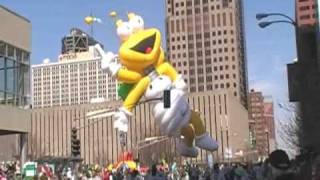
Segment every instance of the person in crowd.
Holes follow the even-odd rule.
[[[219,164],[216,163],[215,165],[214,163],[213,170],[211,175],[211,179],[216,180],[225,180],[225,175],[223,171],[221,170],[220,169]]]
[[[264,164],[264,179],[267,180],[274,180],[278,177],[288,173],[290,172],[290,162],[288,154],[285,151],[281,150],[274,150],[269,156],[269,157]]]

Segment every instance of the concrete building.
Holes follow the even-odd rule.
[[[271,98],[265,96],[263,106],[264,106],[264,110],[263,114],[266,122],[267,131],[264,132],[267,133],[268,137],[269,151],[271,152],[276,149],[276,138],[275,134],[276,134],[275,130],[275,126],[274,113],[273,102]]]
[[[316,14],[317,16],[316,0],[296,0],[296,19],[298,26],[314,25],[317,23],[317,19]]]
[[[32,68],[32,86],[33,108],[39,108],[55,106],[72,105],[89,103],[91,100],[96,99],[106,101],[116,100],[118,98],[116,90],[117,88],[117,82],[105,72],[101,70],[101,61],[94,52],[93,46],[96,42],[86,34],[77,29],[72,29],[69,35],[63,38],[63,46],[62,50],[63,54],[59,55],[58,62],[50,62],[48,59],[44,60],[43,64],[33,65]]]
[[[146,138],[162,136],[158,127],[155,123],[151,114],[151,108],[149,104],[143,103],[137,106],[134,110],[134,116],[129,122],[129,127],[128,134],[126,138],[126,147],[122,149],[119,142],[118,133],[114,130],[112,118],[96,119],[91,120],[83,118],[87,112],[94,110],[110,107],[112,109],[120,106],[120,101],[103,103],[64,106],[34,109],[32,113],[31,134],[30,132],[29,151],[33,158],[37,158],[49,155],[54,156],[70,156],[70,136],[72,127],[81,127],[78,135],[81,141],[81,157],[88,163],[99,163],[104,164],[108,162],[115,162],[122,150],[134,150],[144,162],[150,162],[150,158],[158,160],[155,156],[159,156],[165,152],[171,156],[177,157],[172,139],[164,139],[160,141],[167,145],[155,143],[144,146]],[[203,120],[207,130],[213,138],[218,140],[220,147],[218,151],[213,153],[216,161],[227,161],[227,158],[239,159],[243,160],[249,152],[249,138],[248,115],[247,111],[233,95],[232,91],[220,90],[211,92],[191,93],[188,98],[191,108],[199,111]],[[191,159],[199,163],[205,163],[210,152],[204,151],[200,151],[198,158]],[[231,156],[226,157],[226,150],[233,152]]]
[[[252,120],[250,124],[251,128],[250,128],[252,135],[253,144],[253,148],[257,150],[260,156],[266,156],[275,149],[275,133],[274,120],[273,103],[270,98],[264,98],[262,92],[255,92],[253,89],[249,94],[249,116],[251,120]]]
[[[248,91],[247,68],[244,32],[243,5],[242,0],[222,0],[218,1],[208,0],[166,0],[166,37],[168,58],[180,73],[184,75],[189,87],[189,92],[202,92],[227,89],[232,91],[234,96],[238,98],[243,105],[247,108],[247,95]]]
[[[30,90],[30,64],[31,42],[31,22],[27,19],[12,11],[5,7],[0,5],[0,17],[1,21],[0,36],[0,115],[0,139],[1,143],[0,148],[0,160],[14,160],[19,157],[24,162],[26,155],[26,135],[29,131],[31,116],[30,111],[24,109],[29,106]]]

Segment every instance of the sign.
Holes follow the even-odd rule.
[[[36,175],[37,171],[37,163],[35,162],[28,162],[24,164],[23,167],[23,173],[24,173],[26,177],[34,177]]]
[[[68,60],[78,59],[77,58],[77,54],[75,53],[71,53],[69,54],[61,54],[59,57],[59,61]]]

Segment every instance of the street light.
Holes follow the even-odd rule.
[[[272,24],[279,23],[286,23],[291,24],[295,26],[295,24],[293,22],[285,20],[277,20],[275,21],[265,21],[258,23],[259,27],[264,28]]]
[[[290,17],[284,14],[280,13],[259,13],[257,14],[256,15],[256,19],[259,20],[263,19],[270,16],[280,16],[285,18],[289,20],[291,24],[296,25],[296,22]]]
[[[270,145],[269,138],[269,133],[268,129],[265,129],[266,136],[267,140],[267,152],[269,156],[270,152],[270,146],[269,143]]]

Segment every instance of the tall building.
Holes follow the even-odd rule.
[[[296,18],[298,26],[313,25],[317,24],[317,20],[316,16],[317,16],[316,0],[296,0]]]
[[[247,106],[247,88],[248,84],[247,77],[247,68],[244,33],[243,6],[242,0],[221,0],[217,1],[211,0],[166,0],[166,37],[168,58],[180,73],[184,75],[189,87],[189,92],[201,92],[214,90],[227,89],[231,91],[233,95],[237,97],[246,108]]]
[[[117,82],[105,72],[101,70],[101,60],[94,51],[93,45],[96,41],[78,29],[72,29],[69,35],[63,38],[63,45],[62,52],[66,52],[59,56],[58,62],[49,62],[49,60],[44,60],[43,64],[35,65],[32,66],[32,86],[33,108],[39,108],[57,106],[81,104],[89,103],[94,99],[107,100],[105,101],[115,100],[118,98],[116,90],[117,86]]]
[[[12,160],[16,160],[16,158],[20,158],[23,163],[26,156],[26,138],[29,131],[31,116],[31,112],[25,109],[28,107],[30,95],[30,64],[31,42],[31,23],[28,19],[5,7],[0,5],[0,17],[1,21],[0,36],[0,115],[0,139],[1,143],[0,148],[0,161]]]
[[[263,102],[264,110],[264,116],[266,123],[267,131],[264,132],[267,133],[268,137],[269,151],[271,152],[276,149],[276,137],[274,117],[274,113],[273,102],[271,98],[272,97],[266,97],[265,95],[264,100],[264,104]]]
[[[266,156],[268,155],[268,153],[275,149],[275,131],[274,122],[273,103],[270,98],[265,98],[262,94],[262,92],[256,92],[252,89],[249,94],[249,115],[252,120],[250,124],[251,126],[252,135],[254,140],[254,148],[258,151],[259,155]]]

